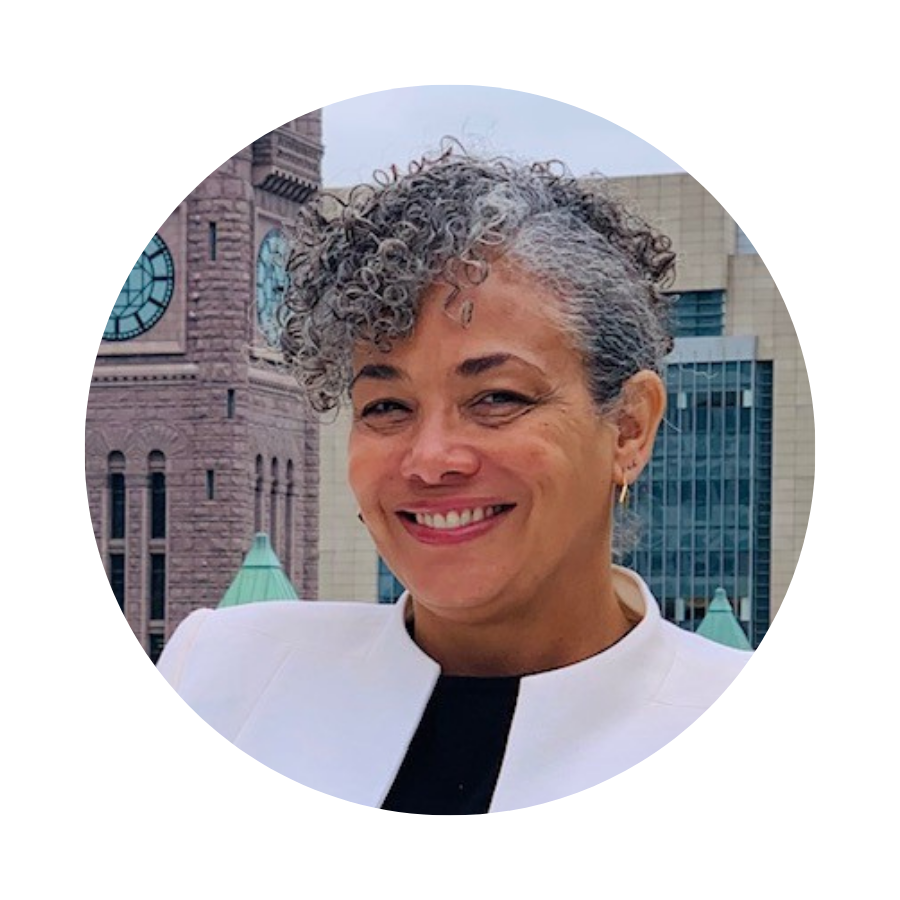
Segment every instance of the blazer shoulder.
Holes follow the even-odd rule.
[[[393,609],[390,605],[347,601],[267,601],[220,609],[203,609],[193,612],[182,622],[168,642],[158,663],[158,668],[172,685],[177,685],[188,660],[196,660],[198,656],[219,655],[216,651],[264,654],[278,649],[299,650],[316,655],[339,649],[344,654],[364,651],[389,620]]]
[[[710,707],[735,679],[752,656],[752,652],[730,648],[688,631],[668,622],[663,622],[675,650],[672,665],[654,700],[665,705],[691,707],[704,709]]]
[[[199,634],[209,616],[214,615],[214,610],[205,608],[195,610],[183,620],[166,643],[163,651],[157,663],[157,669],[171,685],[176,687],[181,680],[184,669]]]
[[[346,642],[367,638],[378,632],[388,621],[393,608],[386,604],[346,601],[266,601],[222,609],[210,610],[206,621],[209,626],[230,631],[242,631],[285,644],[297,644],[316,643],[333,635]]]

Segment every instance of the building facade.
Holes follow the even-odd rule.
[[[301,597],[318,596],[318,422],[307,414],[294,381],[278,363],[276,313],[285,284],[285,229],[301,203],[320,182],[322,147],[320,110],[279,127],[234,156],[201,183],[169,216],[146,246],[117,299],[98,352],[89,398],[86,426],[86,474],[89,502],[97,543],[116,598],[140,642],[154,660],[174,628],[193,608],[218,605],[258,532],[265,531]]]
[[[785,595],[801,549],[811,504],[814,470],[814,433],[811,397],[803,357],[790,317],[772,278],[748,239],[716,199],[687,173],[612,179],[612,183],[650,220],[672,237],[678,260],[674,314],[675,347],[667,362],[668,407],[651,462],[633,489],[633,508],[641,522],[641,540],[623,559],[649,581],[666,617],[691,630],[700,623],[717,588],[723,587],[753,646],[759,643]],[[402,588],[377,555],[356,515],[356,507],[345,480],[348,419],[344,415],[321,428],[320,505],[323,527],[320,537],[319,595],[332,598],[390,602]]]

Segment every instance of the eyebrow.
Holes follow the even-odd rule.
[[[510,361],[519,359],[508,353],[497,353],[479,357],[473,358],[465,360],[457,366],[456,373],[465,377],[472,377],[501,366]]]
[[[531,365],[517,356],[507,353],[497,353],[466,359],[456,367],[456,374],[465,377],[474,377],[492,369],[498,368],[511,361]],[[351,382],[349,387],[350,391],[358,380],[365,378],[382,381],[405,380],[408,376],[400,369],[390,364],[375,364],[371,363],[362,366]]]
[[[352,379],[349,386],[350,391],[359,379],[364,378],[368,378],[381,381],[397,380],[404,377],[403,372],[394,366],[385,364],[367,364],[362,366],[358,373]]]

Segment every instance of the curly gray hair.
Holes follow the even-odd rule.
[[[448,305],[465,285],[478,285],[487,278],[491,263],[502,256],[565,300],[560,322],[583,357],[591,395],[601,412],[614,402],[628,378],[643,369],[658,371],[671,345],[667,325],[667,304],[660,290],[673,275],[675,257],[670,240],[633,213],[601,182],[578,182],[560,162],[521,164],[505,158],[478,158],[452,144],[436,157],[412,163],[406,171],[375,172],[375,185],[359,185],[343,197],[322,192],[300,210],[288,266],[292,281],[282,309],[282,350],[312,408],[323,413],[338,406],[350,387],[352,350],[361,341],[386,349],[412,333],[422,292],[438,280],[453,288]]]

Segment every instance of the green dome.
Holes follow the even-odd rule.
[[[264,533],[256,533],[253,544],[237,574],[219,604],[219,608],[257,602],[275,600],[297,600],[298,596],[292,584],[285,573],[277,556],[272,548],[268,535]]]
[[[715,590],[713,598],[703,619],[695,633],[721,644],[743,650],[751,650],[752,648],[744,630],[734,614],[732,607],[723,588],[719,587]]]

